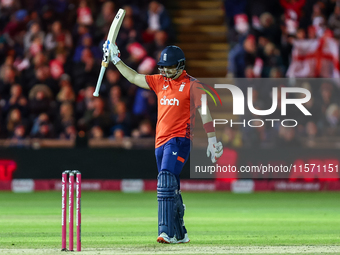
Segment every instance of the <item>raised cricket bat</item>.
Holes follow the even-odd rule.
[[[123,9],[119,9],[110,27],[110,28],[107,39],[108,41],[107,49],[105,51],[103,56],[103,60],[102,60],[100,73],[98,78],[96,88],[94,94],[93,92],[93,96],[97,97],[99,96],[99,92],[103,77],[110,60],[109,47],[110,43],[115,43],[120,28],[125,15],[125,10]]]

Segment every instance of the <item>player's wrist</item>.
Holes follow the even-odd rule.
[[[116,55],[115,54],[112,58],[112,63],[115,65],[122,60]]]
[[[212,137],[216,136],[215,133],[215,129],[212,121],[205,123],[203,126],[208,137]]]
[[[216,144],[217,142],[216,136],[212,136],[214,137],[208,137],[208,143],[211,144]]]

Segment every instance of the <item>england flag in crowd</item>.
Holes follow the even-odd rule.
[[[293,44],[292,56],[292,60],[286,75],[289,77],[312,77],[335,78],[340,78],[339,65],[339,44],[334,38],[324,37],[319,39],[295,40]]]

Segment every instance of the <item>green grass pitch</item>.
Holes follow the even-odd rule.
[[[183,198],[187,208],[185,215],[185,222],[191,242],[187,244],[173,245],[156,244],[157,232],[157,200],[155,191],[136,194],[129,194],[117,192],[82,192],[82,253],[87,254],[206,254],[236,254],[244,248],[250,254],[263,250],[263,254],[275,254],[283,250],[283,255],[297,251],[302,254],[332,254],[340,254],[340,193],[333,192],[303,193],[270,193],[236,194],[223,192],[203,193],[183,192]],[[0,254],[64,254],[60,251],[61,243],[61,192],[39,192],[22,194],[6,192],[0,192]]]

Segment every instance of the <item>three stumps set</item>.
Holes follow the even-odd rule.
[[[67,213],[67,177],[68,181],[69,198],[68,202],[69,212],[68,222],[69,226],[69,251],[73,251],[74,229],[74,192],[75,176],[76,178],[76,216],[77,238],[77,251],[81,251],[81,173],[77,170],[67,170],[62,173],[62,251],[67,251],[66,245],[67,223],[66,225]]]

